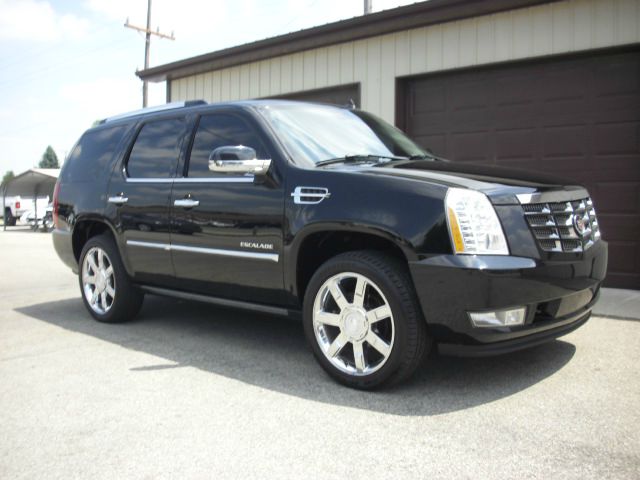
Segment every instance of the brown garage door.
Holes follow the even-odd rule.
[[[399,124],[416,140],[437,154],[455,161],[489,163],[556,173],[586,186],[594,200],[603,234],[610,246],[608,286],[640,289],[640,50],[576,57],[564,57],[543,61],[453,72],[408,79],[400,89],[404,94],[400,105]]]
[[[360,104],[359,84],[350,84],[337,87],[303,91],[284,95],[272,98],[318,102],[339,105],[350,105],[351,100],[359,108]]]

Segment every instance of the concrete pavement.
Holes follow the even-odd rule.
[[[298,322],[149,296],[138,319],[123,325],[105,325],[93,322],[80,301],[77,280],[57,259],[46,234],[23,232],[0,233],[0,478],[303,478],[611,478],[638,478],[640,471],[640,379],[636,366],[640,353],[640,322],[597,317],[561,340],[518,353],[486,359],[432,358],[412,382],[389,391],[367,393],[350,390],[333,383],[314,362]]]

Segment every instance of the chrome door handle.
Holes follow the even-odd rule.
[[[124,195],[116,195],[118,196],[113,196],[108,198],[108,202],[117,205],[122,205],[128,202],[128,198],[123,196]]]
[[[199,201],[188,198],[184,198],[186,199],[176,199],[174,202],[174,206],[186,208],[190,208],[195,207],[199,205]]]

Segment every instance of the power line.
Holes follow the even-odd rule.
[[[151,41],[151,35],[152,35],[171,40],[176,40],[172,31],[170,36],[160,32],[158,27],[155,31],[151,30],[151,16],[152,0],[148,0],[147,19],[146,28],[137,26],[130,24],[128,18],[124,26],[140,32],[145,33],[145,55],[144,68],[145,70],[149,68],[150,45]],[[143,108],[147,107],[148,101],[148,82],[145,78],[143,81]]]

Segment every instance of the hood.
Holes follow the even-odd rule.
[[[584,188],[575,182],[551,175],[515,168],[509,168],[490,165],[456,162],[423,160],[392,162],[367,168],[349,167],[343,165],[342,168],[369,174],[383,175],[404,178],[427,181],[453,187],[459,187],[477,190],[486,194],[494,204],[519,204],[516,195],[524,194],[540,194],[559,191],[571,191]]]

